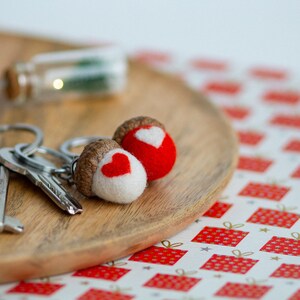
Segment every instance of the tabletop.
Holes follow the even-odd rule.
[[[275,32],[282,25],[270,21],[262,31],[256,30],[259,39],[250,34],[243,39],[244,47],[235,41],[237,37],[243,35],[242,30],[233,32],[230,39],[230,31],[247,12],[251,4],[245,4],[245,10],[239,7],[240,16],[231,20],[224,36],[236,44],[218,47],[219,37],[208,39],[206,50],[198,46],[191,50],[192,37],[176,48],[175,38],[170,40],[172,48],[149,35],[149,43],[144,39],[139,43],[138,35],[133,35],[126,47],[135,58],[156,68],[179,75],[193,88],[205,94],[226,113],[238,135],[240,143],[240,156],[237,169],[230,183],[214,205],[191,225],[178,234],[147,249],[117,261],[63,275],[12,283],[0,286],[0,299],[157,299],[161,300],[206,299],[300,299],[300,266],[299,262],[300,248],[300,209],[299,205],[300,177],[300,75],[297,69],[300,64],[294,53],[300,46],[296,42],[294,47],[274,48],[274,46],[291,42],[297,23],[295,19],[297,5],[295,1],[288,1],[290,6],[276,3],[271,9],[270,2],[266,0],[265,9],[258,14],[258,21],[263,23],[264,17],[279,15],[287,28],[287,35],[278,37]],[[39,34],[46,32],[50,35],[59,35],[60,20],[57,24],[43,24],[33,32]],[[229,1],[229,7],[216,22],[220,25],[234,8],[237,2]],[[8,22],[6,17],[6,28],[21,29],[17,20]],[[263,45],[258,46],[256,55],[253,48],[245,47],[258,39]],[[95,34],[89,34],[82,40],[93,43],[98,41]],[[211,17],[217,3],[213,1],[215,6],[211,5],[206,11]],[[246,17],[243,30],[252,24]],[[263,35],[272,33],[270,40],[264,41]],[[66,34],[70,39],[74,39],[76,33]],[[194,20],[196,13],[191,18],[191,24],[198,24]],[[249,11],[249,18],[259,11]],[[166,31],[162,30],[161,41],[165,38]],[[158,8],[166,12],[166,4]],[[30,30],[30,22],[22,29]],[[81,32],[90,30],[83,25]],[[160,32],[153,24],[156,35]],[[80,9],[80,5],[76,6],[73,12]],[[194,29],[193,40],[198,30]],[[221,12],[214,11],[219,17]],[[239,50],[234,53],[234,46]],[[185,13],[188,9],[181,7]]]

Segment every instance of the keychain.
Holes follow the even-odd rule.
[[[1,148],[0,153],[0,164],[12,171],[24,175],[44,191],[57,206],[72,215],[82,212],[82,206],[75,198],[70,195],[63,185],[63,180],[75,185],[78,191],[86,197],[96,196],[107,201],[118,203],[127,204],[137,200],[145,190],[147,181],[151,181],[164,177],[171,171],[176,159],[176,148],[173,140],[160,122],[152,118],[143,116],[130,119],[117,128],[112,139],[105,137],[84,137],[74,138],[65,142],[58,151],[41,145],[42,141],[42,134],[37,128],[35,131],[39,141],[31,145],[23,144],[18,144],[11,148]],[[71,148],[85,145],[84,149],[79,156],[70,151]],[[50,160],[40,156],[42,154],[61,161],[58,165],[53,164]],[[5,173],[1,176],[6,178]],[[5,191],[5,182],[3,181]]]
[[[143,193],[146,186],[147,179],[145,170],[140,162],[132,155],[123,149],[114,141],[106,137],[80,137],[71,139],[61,145],[60,150],[66,155],[73,159],[72,176],[78,190],[83,194],[88,197],[96,195],[101,198],[111,202],[127,204],[135,200]],[[70,148],[86,145],[80,156],[70,152]]]
[[[156,180],[165,177],[172,169],[176,160],[176,147],[174,141],[165,129],[164,125],[156,119],[146,116],[138,116],[130,119],[121,124],[114,133],[113,138],[116,141],[126,150],[136,157],[143,165],[146,171],[148,181]]]
[[[142,116],[133,118],[123,123],[116,131],[112,140],[106,137],[99,137],[91,136],[74,138],[67,141],[60,146],[60,151],[74,160],[73,177],[78,190],[86,196],[92,196],[95,194],[109,201],[120,203],[129,203],[138,197],[129,197],[130,194],[139,195],[133,193],[133,185],[136,189],[138,184],[141,184],[139,188],[142,192],[142,183],[144,180],[142,172],[135,174],[133,168],[131,174],[128,167],[126,174],[126,169],[122,166],[128,164],[125,158],[114,161],[113,156],[109,154],[111,150],[123,147],[123,153],[129,157],[133,157],[141,163],[145,172],[147,181],[152,181],[164,177],[170,172],[174,165],[176,160],[176,147],[174,141],[165,130],[163,125],[158,121],[149,117]],[[86,145],[83,153],[79,156],[69,150],[73,148]],[[114,172],[106,175],[104,167],[106,163],[114,168]],[[121,178],[128,178],[127,183]],[[113,143],[114,140],[121,143]],[[104,157],[108,152],[108,158]],[[135,160],[129,163],[133,163]]]
[[[11,170],[20,174],[27,176],[34,184],[38,186],[62,209],[71,214],[81,213],[82,209],[81,205],[72,197],[71,197],[62,184],[62,179],[75,184],[79,192],[88,197],[93,196],[97,196],[105,200],[117,203],[129,203],[137,199],[143,192],[146,186],[147,179],[145,171],[141,163],[133,156],[128,152],[122,149],[115,141],[108,139],[103,139],[94,142],[87,145],[81,155],[73,160],[63,153],[43,146],[40,146],[35,153],[47,154],[55,159],[59,159],[63,162],[58,166],[55,166],[49,161],[45,159],[41,160],[37,155],[28,155],[22,151],[28,145],[24,144],[18,144],[13,148],[2,148],[0,151],[0,162]]]
[[[164,125],[155,119],[145,116],[140,116],[129,119],[120,125],[115,132],[112,139],[116,141],[122,148],[136,157],[143,165],[147,174],[147,180],[150,181],[156,180],[165,177],[172,169],[176,160],[176,147],[174,142],[170,135],[166,131]],[[83,137],[79,137],[68,140],[60,146],[60,151],[71,158],[79,156],[69,150],[79,146],[84,146],[94,141],[101,139],[108,139],[108,137],[87,136]]]

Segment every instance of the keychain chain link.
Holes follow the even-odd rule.
[[[68,184],[73,185],[74,183],[73,176],[75,171],[77,160],[78,162],[78,157],[74,159],[71,164],[65,164],[61,166],[63,167],[53,170],[53,172],[51,173],[59,178],[68,182]]]

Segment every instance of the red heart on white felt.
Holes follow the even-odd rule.
[[[112,157],[112,161],[109,163],[102,166],[101,171],[105,176],[110,178],[112,177],[121,176],[130,173],[131,171],[130,163],[128,158],[125,154],[121,153],[115,153]]]
[[[165,133],[160,127],[152,126],[154,127],[146,128],[142,128],[137,131],[136,130],[135,136],[137,139],[154,147],[158,149],[161,145],[165,137]]]

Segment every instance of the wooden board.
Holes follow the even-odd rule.
[[[235,134],[223,114],[203,96],[186,87],[180,80],[153,70],[136,62],[131,62],[127,90],[120,98],[90,99],[82,101],[66,101],[14,106],[1,103],[0,123],[28,122],[39,126],[45,131],[45,145],[52,147],[56,147],[67,138],[84,135],[106,135],[111,136],[118,125],[128,118],[139,115],[149,115],[163,122],[176,142],[178,149],[177,165],[169,176],[152,184],[138,201],[129,205],[117,205],[94,199],[80,198],[84,209],[83,215],[69,216],[63,213],[41,192],[25,178],[16,175],[12,177],[8,197],[7,213],[20,219],[26,227],[24,235],[0,234],[0,282],[5,282],[62,273],[87,267],[122,257],[145,248],[180,231],[202,214],[211,206],[230,179],[237,161],[237,146]],[[1,34],[0,39],[1,48],[0,71],[14,60],[29,59],[34,53],[63,49],[67,46],[52,42]]]

